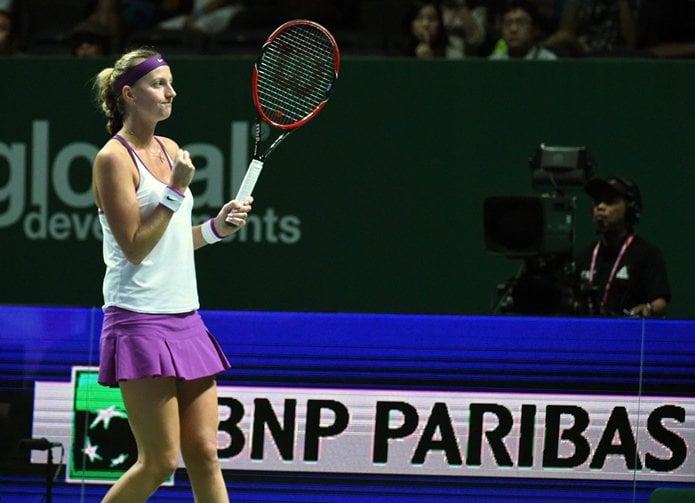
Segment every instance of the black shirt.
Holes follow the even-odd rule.
[[[597,254],[593,281],[589,283],[590,272],[595,243],[579,251],[576,257],[576,270],[579,276],[580,291],[579,295],[585,314],[595,315],[624,316],[624,311],[661,297],[670,303],[671,297],[665,262],[659,248],[636,235],[634,239],[626,249],[617,267],[605,305],[601,306],[607,282],[616,261],[619,257],[622,243],[616,247],[609,247],[601,243]]]

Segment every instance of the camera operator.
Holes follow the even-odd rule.
[[[619,176],[595,178],[586,183],[585,191],[593,198],[593,220],[599,237],[598,241],[579,251],[576,257],[576,270],[579,275],[580,291],[578,295],[581,313],[589,315],[607,316],[663,317],[671,297],[666,268],[662,253],[658,247],[636,235],[634,228],[639,221],[642,207],[641,194],[636,184],[630,180]]]

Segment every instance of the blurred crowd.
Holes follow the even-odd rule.
[[[485,57],[491,59],[527,59],[550,60],[561,58],[597,57],[690,58],[695,57],[695,0],[418,0],[409,3],[410,9],[404,18],[403,30],[408,41],[405,54],[416,57],[441,57],[448,58]]]
[[[578,57],[695,58],[695,0],[329,0],[0,0],[0,55],[71,55],[82,57],[111,55],[139,45],[151,45],[168,54],[253,55],[272,30],[284,21],[300,18],[316,20],[334,33],[344,55],[458,59],[469,58],[509,59],[519,58],[547,60]]]

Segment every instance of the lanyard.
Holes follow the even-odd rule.
[[[635,238],[635,234],[631,234],[625,240],[614,263],[607,281],[604,291],[601,303],[601,307],[605,306],[608,298],[609,292],[618,269],[618,267],[627,249],[634,240]],[[594,275],[596,271],[596,263],[597,257],[601,243],[600,239],[595,246],[592,255],[589,273],[589,283],[592,284]]]

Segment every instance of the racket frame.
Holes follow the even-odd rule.
[[[251,85],[253,102],[257,112],[255,128],[255,139],[253,156],[235,199],[242,203],[251,195],[264,164],[265,160],[270,154],[289,134],[309,121],[323,108],[328,100],[334,82],[338,77],[340,66],[340,53],[336,40],[328,30],[316,22],[304,19],[296,19],[282,24],[271,33],[263,45],[261,52],[253,68]],[[292,123],[279,123],[273,120],[264,113],[258,94],[259,64],[270,44],[287,29],[300,24],[308,25],[322,32],[330,42],[333,50],[333,64],[334,76],[324,99],[318,103],[312,111],[299,120]],[[282,131],[281,133],[263,153],[259,152],[262,142],[261,121]]]
[[[301,119],[292,123],[286,124],[276,122],[264,112],[258,94],[258,76],[259,72],[258,65],[270,44],[278,38],[283,32],[292,27],[298,25],[308,25],[316,29],[324,34],[330,42],[333,50],[333,67],[334,73],[333,82],[338,78],[340,67],[340,52],[336,41],[332,34],[325,28],[316,22],[304,19],[297,19],[285,23],[274,30],[263,45],[260,55],[253,69],[252,76],[252,94],[254,105],[259,115],[263,121],[272,126],[285,131],[293,130],[303,125],[313,118],[325,105],[328,100],[330,89],[327,93],[326,98],[319,103],[311,112]]]

